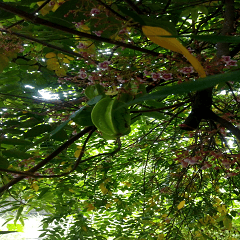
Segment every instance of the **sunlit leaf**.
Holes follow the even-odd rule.
[[[180,202],[177,207],[178,209],[179,210],[183,208],[185,204],[185,200],[184,200]]]
[[[200,77],[206,77],[206,73],[201,64],[177,39],[173,38],[165,38],[160,36],[166,36],[171,35],[169,32],[162,28],[156,27],[147,26],[143,26],[142,29],[144,34],[152,41],[160,46],[172,51],[180,53],[185,56],[199,74]]]

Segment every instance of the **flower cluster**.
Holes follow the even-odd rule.
[[[225,62],[225,66],[229,66],[229,67],[233,66],[237,66],[237,61],[236,60],[232,60],[230,56],[222,56],[222,61]]]
[[[172,73],[158,72],[159,73],[153,72],[152,71],[151,76],[154,82],[155,81],[156,81],[161,78],[161,79],[168,80],[172,79],[173,77],[172,78]],[[145,71],[144,74],[147,75],[149,74]]]
[[[100,63],[99,62],[98,67],[103,70],[108,70],[109,64],[111,64],[111,62],[109,61],[105,61]]]
[[[90,15],[96,15],[100,13],[100,10],[97,8],[92,8],[90,12]]]
[[[82,79],[86,79],[87,78],[87,74],[84,69],[81,69],[79,72],[78,77],[80,77]]]
[[[11,35],[6,35],[2,34],[1,36],[0,34],[0,53],[5,54],[3,55],[8,55],[12,53],[16,53],[21,52],[23,51],[23,47],[22,42],[20,39],[15,36]]]

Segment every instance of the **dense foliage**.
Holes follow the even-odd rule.
[[[199,0],[81,0],[77,1],[71,0],[2,0],[0,4],[0,92],[1,136],[0,141],[1,213],[7,213],[6,225],[12,221],[18,226],[23,225],[25,216],[32,210],[43,211],[48,215],[43,218],[41,239],[145,239],[239,239],[240,207],[240,133],[239,62],[240,39],[239,34],[240,0],[211,1]],[[93,125],[91,114],[94,105],[105,97],[122,98],[131,115],[131,132],[108,141],[102,132]],[[98,92],[95,86],[102,86]]]

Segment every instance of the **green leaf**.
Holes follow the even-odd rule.
[[[208,15],[208,10],[205,6],[199,5],[195,7],[201,12],[206,15]]]
[[[32,128],[26,132],[24,134],[24,138],[30,138],[38,136],[46,132],[49,132],[51,130],[51,126],[46,124],[42,124],[44,125],[39,125]]]
[[[69,121],[78,116],[85,108],[85,106],[81,108],[73,113],[69,118],[69,119],[64,122],[51,132],[50,135],[51,137],[58,133],[60,131],[67,125]]]
[[[90,106],[95,104],[99,101],[104,97],[103,95],[99,95],[91,99],[87,102],[88,106],[89,104]]]
[[[72,118],[73,121],[79,125],[84,126],[93,126],[93,124],[91,118],[91,114],[92,108],[88,107],[86,107],[86,108],[82,110],[84,111],[81,111],[80,115],[79,113],[77,117]]]
[[[14,138],[4,138],[0,139],[0,144],[15,145],[28,145],[32,142],[26,140]]]
[[[50,189],[51,188],[46,188],[42,189],[41,193],[38,195],[37,199],[41,199]]]
[[[31,157],[32,155],[15,149],[11,149],[9,150],[3,150],[2,153],[4,156],[9,157],[13,157],[17,159],[27,159]]]
[[[195,81],[189,82],[187,82],[180,84],[168,87],[163,87],[162,90],[140,97],[128,103],[127,105],[132,105],[136,103],[142,102],[146,100],[159,99],[168,96],[172,94],[181,94],[188,93],[192,91],[197,91],[212,87],[219,83],[223,82],[232,81],[240,82],[239,76],[240,74],[240,70],[236,71],[235,71],[228,73],[215,75],[206,77],[207,78],[200,78]]]
[[[131,10],[129,10],[124,7],[120,6],[118,6],[118,9],[127,16],[131,17],[133,20],[141,24],[141,25],[145,25],[145,21],[143,19],[141,15],[139,15],[133,11]]]
[[[198,9],[196,8],[192,8],[191,10],[191,14],[192,20],[196,22],[199,14],[198,13]]]
[[[154,112],[146,112],[142,113],[142,115],[152,118],[154,118],[160,120],[165,118],[165,117],[162,113],[156,112],[152,111]]]
[[[180,16],[181,17],[185,17],[189,16],[191,12],[191,8],[188,8],[183,11],[182,12]]]
[[[27,65],[28,61],[24,59],[20,58],[18,58],[15,62],[16,64],[23,65]]]
[[[24,206],[20,206],[18,210],[14,221],[15,226],[18,220],[21,215],[24,208]]]
[[[61,142],[69,138],[68,137],[68,136],[65,130],[63,129],[60,130],[50,137],[53,139],[57,141],[61,141]]]
[[[20,123],[19,128],[27,128],[32,127],[44,121],[39,119],[34,118],[30,118],[32,119],[29,119],[25,121]]]
[[[9,161],[7,159],[0,155],[0,168],[7,169],[9,165]]]

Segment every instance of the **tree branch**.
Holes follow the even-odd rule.
[[[149,54],[154,56],[158,56],[160,54],[159,53],[151,51],[151,50],[144,49],[133,45],[110,39],[103,37],[98,37],[98,36],[82,32],[63,26],[59,24],[48,21],[38,17],[33,14],[30,14],[26,12],[16,8],[4,3],[0,3],[0,9],[13,13],[25,19],[34,23],[35,24],[39,24],[57,30],[71,34],[93,40],[112,44],[124,47],[130,49],[138,51]]]
[[[233,124],[226,120],[220,117],[213,112],[212,111],[210,118],[211,119],[214,121],[218,122],[222,126],[226,128],[240,141],[240,129],[239,129],[233,125]]]
[[[28,175],[35,172],[41,168],[49,162],[60,153],[65,149],[68,147],[77,140],[88,132],[93,130],[96,127],[88,126],[90,127],[86,127],[86,128],[63,144],[57,149],[47,157],[35,166],[27,171],[20,173],[22,174],[26,173]],[[24,176],[19,176],[15,178],[5,185],[0,188],[0,193],[2,193],[9,188],[17,183],[26,177],[26,175]]]
[[[220,36],[221,35],[231,35],[234,31],[235,9],[234,6],[234,0],[225,0],[225,9],[224,18],[224,22]],[[223,43],[219,42],[218,44],[217,42],[217,50],[216,57],[217,59],[221,58],[221,56],[225,55],[229,56],[230,55],[229,48],[229,43]]]
[[[74,52],[70,50],[66,50],[62,48],[56,46],[35,38],[19,33],[12,31],[11,31],[4,29],[0,29],[1,32],[5,32],[22,38],[27,39],[31,41],[36,42],[48,47],[62,52],[67,54],[81,58],[84,58],[81,54]]]

